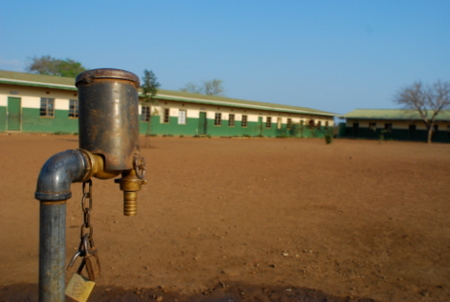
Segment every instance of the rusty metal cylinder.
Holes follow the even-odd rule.
[[[134,73],[118,69],[91,69],[78,75],[75,84],[78,89],[79,103],[79,147],[86,150],[104,157],[106,171],[121,171],[133,169],[133,156],[139,152],[139,136],[138,97],[139,79]]]

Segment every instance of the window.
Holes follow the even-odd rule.
[[[178,124],[186,124],[186,117],[187,113],[186,110],[179,110],[178,120]]]
[[[163,111],[163,121],[161,122],[165,123],[169,123],[169,113],[170,113],[168,108],[164,108]]]
[[[150,120],[150,107],[148,106],[142,106],[142,109],[141,120],[147,122]]]
[[[376,130],[376,123],[372,123],[374,122],[370,123],[369,124],[369,130],[373,131],[374,133]]]
[[[354,122],[353,125],[353,136],[356,136],[356,138],[359,134],[359,122]]]
[[[217,126],[221,126],[221,113],[215,113],[215,118],[214,125]]]
[[[235,125],[235,115],[233,114],[229,114],[228,125],[230,127],[234,127]]]
[[[386,132],[391,132],[392,130],[392,123],[385,123],[385,128]]]
[[[282,118],[278,117],[277,120],[277,129],[281,129],[282,125]]]
[[[314,119],[310,119],[312,120],[309,120],[308,124],[310,129],[313,129],[315,125],[315,123]]]
[[[40,115],[42,117],[53,117],[54,115],[54,99],[52,98],[41,98]]]
[[[241,126],[242,127],[247,127],[247,115],[242,115]]]
[[[318,121],[317,123],[317,127],[320,131],[321,129],[321,121]]]
[[[271,117],[266,117],[266,121],[265,126],[267,128],[271,128],[272,126],[271,120],[272,122]]]
[[[325,130],[328,130],[329,125],[329,121],[326,121],[325,124]]]
[[[76,118],[78,118],[78,100],[69,100],[69,117]]]
[[[434,124],[436,125],[433,125],[433,133],[437,133],[438,131],[438,125]]]
[[[293,119],[289,118],[287,120],[287,126],[286,124],[287,129],[291,129],[292,127],[292,120]]]

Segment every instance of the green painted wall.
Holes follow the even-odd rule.
[[[35,132],[58,133],[78,133],[78,119],[68,118],[68,110],[55,110],[55,114],[54,117],[40,117],[39,114],[40,110],[38,109],[22,108],[22,132]]]
[[[0,106],[0,132],[2,132],[6,131],[6,119],[7,118],[6,111],[6,107],[4,106]]]
[[[365,127],[359,127],[357,131],[354,130],[353,127],[346,127],[344,137],[352,138],[371,139],[380,139],[380,136],[383,135],[383,139],[387,140],[410,141],[425,142],[427,141],[427,131],[423,130],[416,130],[413,134],[407,129],[394,129],[390,132],[382,132],[383,129],[377,128],[376,131],[371,130]],[[450,143],[450,133],[446,130],[439,130],[432,136],[432,141],[435,142]]]
[[[178,124],[178,117],[169,117],[169,123],[160,123],[160,116],[152,116],[151,119],[150,130],[150,134],[155,135],[184,135],[191,136],[195,135],[198,127],[198,119],[187,118],[187,123],[182,125]],[[140,121],[140,134],[147,134],[148,123]]]
[[[311,129],[304,125],[294,124],[291,129],[286,129],[286,124],[283,124],[281,129],[277,129],[277,123],[272,123],[272,128],[265,128],[265,121],[257,122],[248,122],[246,127],[242,127],[241,121],[235,121],[235,126],[228,126],[228,120],[222,120],[221,126],[214,126],[214,119],[206,119],[206,135],[211,136],[218,136],[235,137],[246,136],[255,137],[259,136],[268,137],[296,137],[300,138],[317,137],[324,137],[326,132],[325,127]],[[39,117],[40,109],[22,108],[22,123],[21,127],[23,132],[50,133],[78,133],[78,119],[68,118],[68,110],[55,110],[55,117]],[[160,122],[160,116],[151,116],[150,133],[153,135],[194,136],[199,134],[199,118],[187,118],[187,123],[179,126],[177,117],[170,117],[169,123],[164,124]],[[2,106],[0,109],[0,132],[6,131],[6,107]],[[144,136],[147,132],[147,127],[148,123],[139,121],[140,133]]]
[[[294,124],[291,129],[287,129],[284,123],[281,129],[277,129],[277,123],[272,123],[272,128],[266,128],[265,123],[255,122],[248,122],[246,127],[242,127],[241,121],[235,121],[235,126],[228,126],[228,120],[222,120],[220,126],[214,125],[214,119],[206,119],[206,136],[216,136],[235,137],[246,136],[255,137],[259,136],[268,137],[288,137],[309,138],[314,137],[319,138],[323,138],[328,131],[332,131],[331,127],[327,129],[324,127],[311,129],[307,126]],[[169,123],[160,123],[160,116],[151,116],[150,135],[159,135],[190,136],[201,135],[203,131],[199,131],[199,119],[195,118],[188,118],[187,123],[179,126],[177,117],[170,117]],[[147,131],[148,123],[140,121],[140,133],[144,135]]]

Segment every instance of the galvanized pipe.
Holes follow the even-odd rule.
[[[65,301],[64,293],[65,283],[65,269],[64,271],[66,251],[66,200],[70,198],[72,194],[70,190],[70,186],[73,182],[82,181],[90,178],[91,170],[91,164],[87,155],[79,150],[69,150],[56,154],[49,159],[42,168],[38,178],[37,189],[35,193],[36,199],[40,200],[39,259],[39,301],[44,302],[60,302]]]
[[[38,178],[37,189],[35,195],[36,199],[43,201],[58,201],[70,199],[72,194],[71,195],[70,185],[74,182],[80,182],[90,178],[90,164],[89,159],[86,154],[79,150],[68,150],[56,154],[49,158],[42,168]]]
[[[64,293],[65,283],[65,273],[66,237],[66,201],[41,201],[40,206],[39,265],[39,301],[44,302],[60,302],[65,301]]]

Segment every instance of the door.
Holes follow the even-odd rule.
[[[358,137],[359,135],[359,123],[353,123],[353,137]]]
[[[198,133],[200,135],[206,135],[207,133],[207,125],[206,116],[206,112],[200,112],[199,118]]]
[[[262,117],[258,117],[258,125],[259,135],[262,136],[263,134],[263,119]]]
[[[16,97],[8,97],[7,118],[8,121],[7,128],[8,131],[20,131],[21,129],[21,99]]]
[[[415,140],[416,127],[417,126],[412,124],[410,125],[409,126],[409,135],[408,139],[411,140]]]

